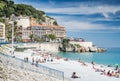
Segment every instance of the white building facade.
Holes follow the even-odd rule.
[[[0,22],[0,42],[5,42],[5,24]]]
[[[20,17],[15,17],[15,21],[17,22],[17,26],[20,27],[22,27],[24,29],[28,27],[30,27],[30,18],[29,17],[25,17],[19,16]]]

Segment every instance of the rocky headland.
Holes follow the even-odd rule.
[[[92,46],[94,47],[87,47],[79,46],[71,45],[69,44],[68,46],[64,46],[62,45],[59,47],[60,51],[67,52],[80,52],[78,53],[85,52],[106,52],[106,49],[104,48],[96,47]]]

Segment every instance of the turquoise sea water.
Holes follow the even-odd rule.
[[[106,48],[107,50],[107,52],[101,53],[81,53],[67,52],[59,52],[58,55],[62,57],[74,60],[78,60],[79,59],[86,62],[90,62],[91,63],[93,61],[97,63],[98,64],[110,65],[110,63],[113,67],[115,64],[119,64],[120,67],[120,48]]]

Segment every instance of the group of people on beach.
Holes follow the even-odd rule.
[[[53,62],[53,57],[52,59],[51,54],[47,53],[42,54],[38,52],[38,56],[33,56],[32,59],[32,65],[36,64],[34,65],[38,66],[38,62],[39,63],[52,62]]]
[[[32,57],[32,65],[36,64],[34,65],[38,66],[38,60],[35,61],[34,57]]]
[[[104,75],[112,77],[112,76],[118,78],[120,78],[120,69],[117,64],[117,66],[116,66],[114,70],[110,70],[101,68],[96,68],[96,66],[95,62],[92,61],[91,63],[93,67],[93,68],[95,71],[96,72],[100,72],[101,75]],[[35,54],[35,58],[33,54],[32,59],[32,65],[38,66],[38,63],[53,62],[53,58],[50,53],[47,53],[47,52],[43,54],[39,52],[37,52],[37,58]],[[73,72],[71,78],[81,78],[75,73],[77,72]],[[78,58],[78,63],[79,61],[82,65],[87,66],[87,64],[79,59]],[[26,57],[24,58],[25,62],[28,62],[28,57]],[[68,59],[63,59],[66,61],[68,61]],[[40,58],[39,59],[39,57],[40,57]],[[42,58],[41,59],[41,57],[42,57]]]
[[[105,75],[111,77],[113,77],[120,78],[120,69],[117,64],[117,66],[116,66],[114,70],[106,70],[102,68],[96,68],[95,65],[96,65],[95,62],[92,61],[91,63],[93,67],[93,68],[95,71],[96,72],[100,72],[101,75]],[[73,72],[71,78],[81,78],[75,73],[77,72]],[[78,62],[81,62],[79,58]]]
[[[113,77],[120,78],[120,68],[119,70],[118,65],[114,70],[110,70],[106,69],[108,70],[101,68],[97,68],[96,69],[95,64],[91,63],[93,64],[93,68],[95,71],[96,72],[102,72],[99,74],[109,76],[109,77]],[[116,70],[116,68],[117,68],[117,69]]]

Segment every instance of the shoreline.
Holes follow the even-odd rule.
[[[120,53],[119,49],[113,48],[108,48],[110,49],[106,49],[109,51],[102,53],[95,53],[97,52],[91,53],[87,52],[83,53],[67,52],[61,52],[57,53],[59,54],[59,56],[67,58],[72,60],[76,60],[80,59],[82,61],[90,63],[93,61],[95,61],[97,64],[102,65],[108,66],[115,67],[115,64],[119,64],[120,65],[119,57],[119,53]]]
[[[65,73],[65,77],[70,78],[68,79],[72,79],[71,76],[72,72],[76,71],[75,72],[82,78],[75,79],[75,81],[96,81],[96,80],[98,81],[97,78],[102,78],[101,79],[100,81],[103,79],[105,79],[105,81],[119,81],[120,79],[120,78],[105,76],[107,75],[101,75],[102,72],[96,72],[91,63],[85,62],[81,62],[83,63],[73,60],[69,60],[69,59],[67,60],[64,58],[51,57],[53,60],[53,62],[48,61],[39,63],[41,65],[43,65],[47,67],[62,71]],[[95,68],[104,70],[105,68],[107,72],[109,70],[113,71],[114,69],[114,67],[108,67],[104,65],[96,64],[95,63]],[[32,60],[30,60],[31,58],[32,59],[32,56],[30,59],[29,57],[29,62],[30,61],[32,62]],[[27,53],[26,53],[28,57],[28,54],[30,55],[32,54]],[[16,53],[16,55],[19,55],[19,53]],[[26,56],[23,55],[23,52],[22,54],[25,58]],[[19,58],[21,57],[19,56],[18,56]],[[91,74],[92,72],[92,76]],[[95,76],[96,78],[94,78]],[[86,79],[87,78],[89,79]]]

